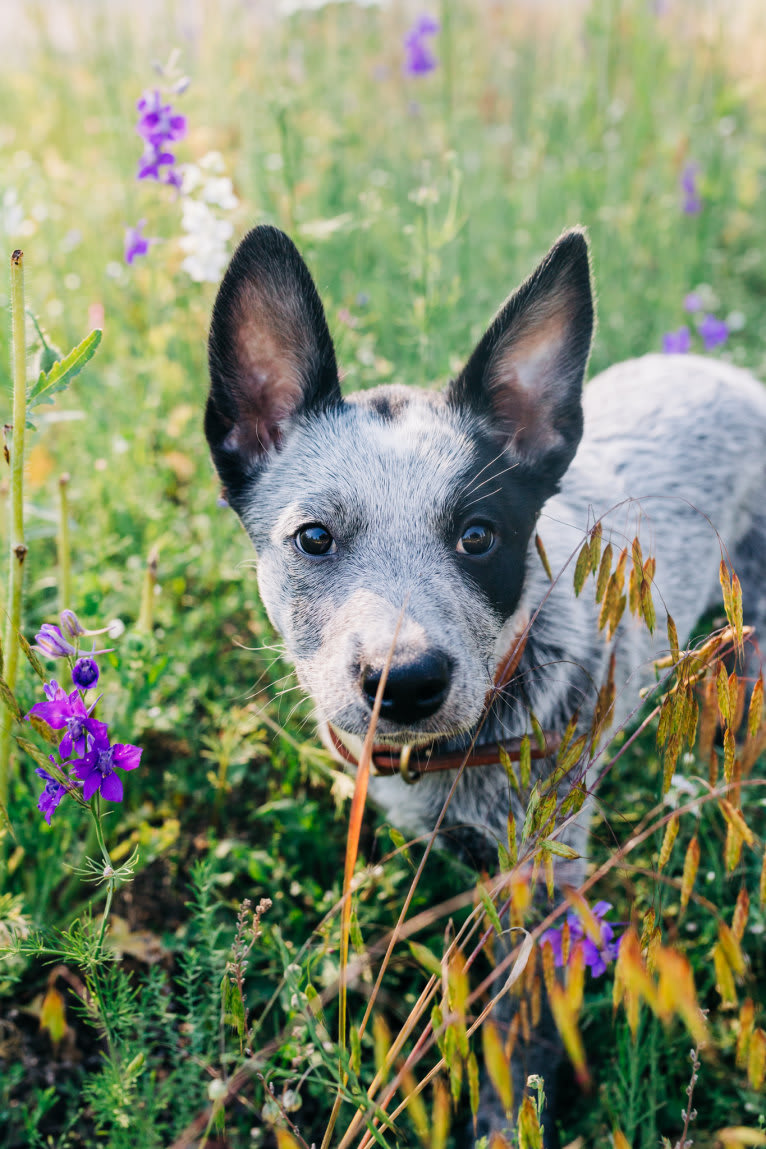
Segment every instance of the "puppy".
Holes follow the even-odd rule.
[[[618,554],[638,534],[645,554],[655,555],[654,597],[673,617],[682,640],[720,597],[718,574],[722,543],[742,583],[747,619],[763,634],[766,612],[766,390],[747,373],[717,360],[688,355],[651,355],[614,366],[582,389],[594,324],[587,240],[580,229],[564,233],[526,282],[504,303],[458,376],[442,392],[388,385],[342,397],[333,345],[315,284],[293,243],[274,227],[258,227],[245,236],[222,282],[213,312],[209,343],[210,389],[204,427],[227,497],[256,547],[260,595],[316,711],[321,736],[343,762],[356,762],[397,625],[399,629],[382,701],[370,793],[394,824],[415,834],[432,832],[461,766],[465,763],[440,825],[441,838],[479,866],[497,866],[497,844],[507,840],[509,813],[521,824],[525,812],[500,763],[499,745],[512,750],[536,718],[551,751],[575,712],[587,731],[611,659],[616,693],[610,720],[620,726],[635,707],[640,687],[653,681],[652,662],[668,649],[662,624],[652,634],[626,612],[609,649],[599,628],[593,593],[574,595],[571,576],[550,580],[534,548],[538,531],[553,572],[563,571],[596,521]],[[558,1047],[545,1007],[540,1028],[512,1067],[517,1104],[528,1073],[541,1073],[551,1094]],[[579,857],[566,863],[566,880],[576,885],[584,876],[589,802],[559,836]],[[478,1134],[506,1128],[506,1119],[489,1090],[482,1090]],[[556,759],[545,751],[533,764],[533,779],[550,775]],[[554,1144],[553,1123],[547,1121],[546,1144]]]

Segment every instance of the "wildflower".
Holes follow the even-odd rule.
[[[663,337],[663,351],[667,354],[680,354],[689,353],[691,342],[690,332],[687,326],[682,326],[678,331],[666,333]]]
[[[35,649],[39,651],[48,657],[53,658],[66,657],[77,654],[76,648],[64,638],[59,627],[47,623],[42,625],[40,630],[35,636]]]
[[[182,115],[175,113],[170,103],[163,104],[160,92],[156,89],[144,94],[137,104],[137,108],[140,114],[135,130],[145,141],[146,147],[139,163],[137,178],[161,180],[161,167],[167,167],[171,169],[164,180],[178,186],[178,178],[172,171],[172,166],[175,162],[175,154],[165,148],[167,144],[182,138],[186,132],[186,118]]]
[[[99,677],[99,669],[95,660],[89,657],[82,657],[76,662],[72,672],[72,682],[80,689],[86,690],[96,685]]]
[[[57,682],[53,681],[45,689],[47,701],[35,704],[26,716],[27,721],[32,715],[43,720],[54,730],[65,729],[66,731],[59,746],[59,752],[62,758],[68,758],[73,751],[82,755],[87,749],[88,734],[93,737],[105,737],[108,729],[107,725],[91,717],[95,702],[88,710],[76,689],[69,696]]]
[[[703,302],[701,296],[698,292],[694,291],[686,295],[684,299],[684,310],[690,313],[694,313],[703,310]]]
[[[38,799],[38,808],[44,816],[46,823],[50,825],[52,815],[68,789],[44,769],[38,766],[34,772],[45,780],[46,784]],[[50,761],[55,761],[52,755]]]
[[[699,169],[699,165],[693,161],[686,164],[681,173],[679,183],[684,196],[683,209],[685,214],[693,215],[701,212],[702,202],[697,186],[697,176]]]
[[[135,228],[126,228],[125,237],[124,259],[127,264],[132,264],[133,260],[138,256],[146,255],[151,244],[156,241],[145,237],[141,234],[142,230],[146,223],[146,219],[142,219],[138,223]]]
[[[142,750],[134,745],[110,744],[106,724],[99,724],[104,729],[94,734],[92,749],[86,754],[71,763],[72,773],[83,782],[83,798],[87,801],[98,792],[107,800],[118,802],[123,800],[123,783],[115,771],[115,767],[127,771],[139,767]]]
[[[434,35],[439,31],[439,23],[427,14],[418,18],[407,34],[404,42],[406,54],[404,69],[406,73],[413,76],[426,74],[436,68],[438,62],[425,38]]]
[[[606,970],[607,963],[616,960],[621,939],[615,939],[613,925],[602,920],[604,916],[612,907],[610,903],[600,900],[592,908],[593,915],[599,921],[601,928],[601,942],[599,946],[585,935],[579,915],[574,911],[569,911],[566,916],[571,942],[571,948],[578,944],[583,948],[585,963],[590,969],[593,976],[598,977]],[[540,945],[550,944],[553,950],[555,964],[558,968],[564,964],[562,945],[562,928],[552,928],[544,932],[540,939]]]
[[[64,631],[72,638],[85,634],[85,631],[76,615],[73,611],[67,609],[61,612],[60,618],[62,631]]]
[[[729,333],[729,329],[726,322],[708,313],[698,325],[698,332],[702,336],[705,346],[705,351],[711,351],[725,343],[728,338]]]
[[[195,282],[217,282],[222,274],[228,259],[226,244],[233,234],[233,225],[229,221],[217,219],[206,203],[190,199],[183,202],[182,227],[187,233],[179,242],[186,255],[182,267]]]

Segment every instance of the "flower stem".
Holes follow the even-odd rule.
[[[59,477],[59,522],[58,545],[59,569],[59,606],[61,611],[72,608],[71,577],[71,554],[69,524],[69,511],[68,488],[70,476],[67,472]]]
[[[91,811],[95,825],[98,844],[105,863],[105,870],[107,885],[106,899],[102,916],[96,952],[96,958],[100,957],[111,907],[112,899],[116,883],[116,879],[110,855],[106,846],[101,823],[101,804],[100,795],[97,793],[91,806]]]
[[[27,548],[24,542],[23,495],[24,465],[24,447],[26,420],[26,358],[23,253],[17,249],[11,257],[12,364],[13,384],[13,426],[10,450],[11,487],[10,492],[10,540],[8,606],[4,646],[4,678],[12,692],[16,684],[19,648],[17,634],[21,626],[23,574]],[[9,790],[12,714],[8,708],[4,706],[0,720],[0,806],[7,819],[6,808]]]
[[[148,555],[142,591],[140,610],[135,629],[139,633],[152,634],[153,622],[155,587],[157,582],[158,558],[158,551],[154,546]]]

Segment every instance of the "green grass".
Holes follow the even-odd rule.
[[[418,385],[444,382],[466,357],[495,309],[566,226],[583,223],[589,230],[600,313],[590,372],[660,347],[663,333],[684,324],[683,296],[704,282],[716,294],[718,314],[744,320],[721,354],[766,376],[766,216],[764,212],[766,101],[753,60],[766,32],[757,4],[701,13],[691,0],[659,16],[645,0],[553,6],[440,2],[437,71],[418,79],[401,75],[405,12],[343,4],[260,22],[247,5],[185,7],[156,2],[149,15],[64,3],[72,35],[59,42],[47,27],[48,6],[25,5],[17,51],[5,52],[0,81],[0,196],[14,188],[31,224],[2,238],[1,251],[24,247],[28,302],[56,344],[66,350],[92,327],[93,304],[104,307],[104,339],[96,359],[31,432],[27,487],[26,635],[56,616],[56,479],[70,471],[75,609],[90,626],[120,617],[128,628],[105,669],[102,713],[122,739],[145,747],[144,762],[107,826],[111,842],[141,849],[139,872],[116,906],[132,933],[107,994],[117,1020],[109,1048],[96,1040],[67,990],[69,1037],[55,1050],[34,1016],[49,970],[37,960],[14,965],[2,980],[0,1119],[10,1145],[166,1145],[208,1105],[208,1075],[237,1065],[237,1041],[220,1042],[218,989],[241,898],[268,896],[275,902],[250,961],[248,1001],[257,1018],[275,993],[258,1038],[278,1045],[259,1070],[294,1087],[303,1072],[308,1038],[290,1036],[300,1011],[282,976],[303,945],[301,988],[329,984],[338,969],[337,921],[318,927],[340,896],[348,802],[330,792],[327,762],[313,739],[309,709],[290,681],[258,597],[250,545],[229,511],[222,510],[200,423],[206,392],[206,332],[216,284],[193,284],[179,266],[180,208],[166,189],[134,179],[141,143],[134,131],[135,101],[155,81],[151,63],[178,47],[192,85],[176,102],[190,124],[177,156],[186,163],[219,149],[241,202],[232,217],[237,237],[256,222],[274,222],[295,236],[318,282],[349,390],[394,380]],[[564,1137],[609,1146],[615,1122],[640,1149],[680,1137],[689,1039],[677,1024],[667,1032],[645,1014],[634,1047],[605,980],[589,986],[582,1025],[595,1091],[584,1097],[564,1071]],[[733,1064],[736,1012],[721,1010],[710,961],[716,921],[699,905],[679,921],[677,892],[642,872],[619,872],[599,889],[623,919],[662,906],[664,937],[686,948],[716,1037],[717,1054],[703,1062],[694,1145],[712,1146],[714,1129],[755,1123],[763,1107]],[[12,782],[13,841],[5,839],[6,889],[30,924],[66,927],[90,895],[70,869],[81,862],[88,829],[78,807],[62,804],[49,831],[41,824],[31,764],[23,761]],[[395,921],[413,872],[371,812],[362,846],[369,877],[356,909],[362,941],[372,945]],[[606,781],[593,852],[599,862],[658,799],[661,769],[649,739]],[[729,922],[740,883],[758,884],[754,854],[728,877],[723,870],[721,818],[703,817],[700,889]],[[380,1010],[394,1032],[419,994],[423,976],[407,953],[396,957]],[[293,1115],[308,1140],[320,1140],[329,1111],[328,1068],[319,1068],[299,1088],[304,1104]],[[263,1083],[255,1076],[229,1108],[226,1145],[247,1145],[264,1103]],[[414,912],[470,887],[471,876],[435,858],[415,899]],[[739,997],[758,997],[766,979],[764,917],[754,898],[746,944],[750,967]],[[155,547],[160,557],[152,634],[136,633],[146,559]],[[122,265],[123,229],[143,217],[159,243],[131,267]],[[696,161],[704,209],[696,216],[681,211],[680,171]],[[144,930],[162,947],[162,966],[147,968]],[[677,879],[692,827],[684,825],[670,866]],[[200,859],[208,865],[190,907],[190,872]],[[350,998],[352,1021],[359,1023],[369,982]],[[10,363],[10,323],[0,329],[0,365]],[[25,710],[37,697],[31,674],[18,687]],[[636,860],[646,872],[656,866],[657,841]],[[766,833],[762,804],[748,814],[757,833]],[[366,1036],[361,1054],[369,1083],[373,1043]],[[423,937],[441,953],[442,922]],[[130,1075],[126,1067],[144,1050],[147,1064]]]

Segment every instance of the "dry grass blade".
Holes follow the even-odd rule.
[[[351,896],[351,884],[357,859],[361,829],[368,787],[374,740],[381,709],[383,696],[406,606],[401,610],[376,693],[371,719],[360,756],[349,818],[349,826],[344,870],[343,899],[340,928],[339,1039],[341,1053],[345,1050],[347,1021],[347,972],[352,903]],[[339,1087],[322,1143],[322,1149],[328,1149],[342,1101],[344,1091]],[[346,1077],[341,1064],[341,1077]]]

